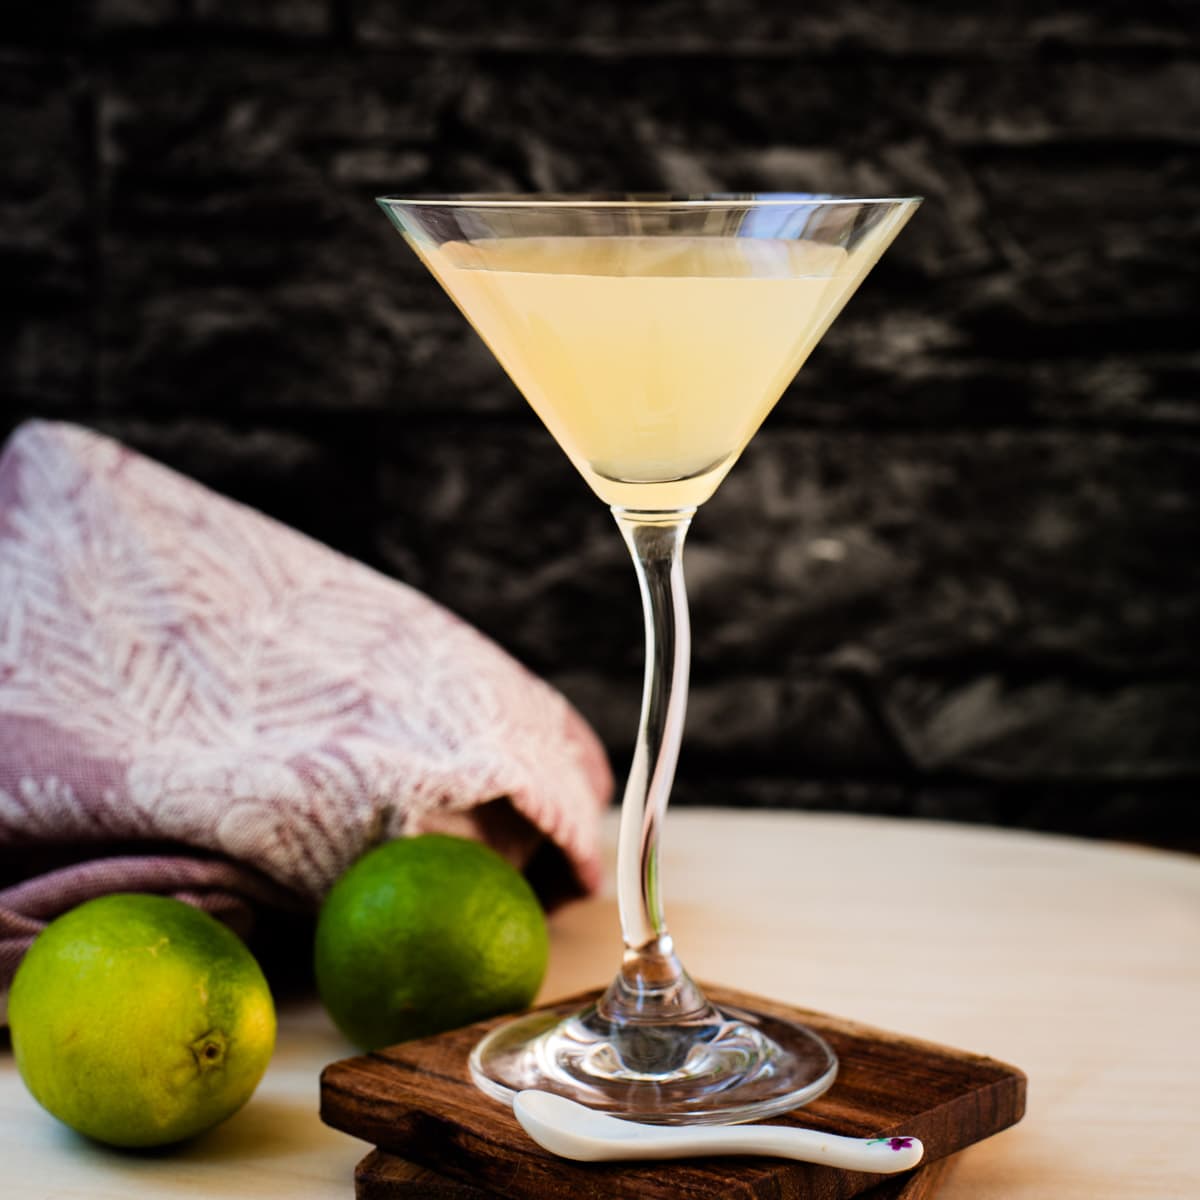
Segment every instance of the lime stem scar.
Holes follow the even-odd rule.
[[[215,1067],[224,1059],[227,1045],[225,1036],[218,1030],[211,1030],[202,1035],[191,1044],[191,1050],[199,1066],[203,1069]]]

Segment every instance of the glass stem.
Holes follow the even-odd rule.
[[[702,1011],[707,1003],[680,965],[663,917],[659,875],[659,855],[661,831],[673,781],[685,719],[690,661],[690,628],[682,562],[683,545],[695,508],[661,512],[645,512],[613,507],[614,516],[635,562],[643,607],[646,645],[643,697],[637,741],[623,799],[618,849],[617,882],[619,909],[625,948],[622,970],[599,1005],[604,1015],[614,1019],[658,1021],[685,1017]]]

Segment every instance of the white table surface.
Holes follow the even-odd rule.
[[[668,917],[684,960],[698,977],[993,1056],[1023,1068],[1029,1076],[1029,1109],[1022,1124],[965,1152],[938,1196],[948,1200],[1196,1200],[1200,1195],[1200,858],[986,828],[872,818],[756,812],[677,810],[667,820],[663,875]],[[39,1109],[23,1090],[9,1050],[0,1051],[0,1197],[24,1200],[136,1200],[140,1197],[277,1197],[289,1200],[351,1200],[353,1167],[368,1147],[319,1123],[317,1078],[323,1064],[352,1052],[314,1003],[283,1009],[277,1053],[254,1099],[229,1122],[180,1149],[136,1156],[103,1150],[75,1136]],[[611,874],[616,819],[606,823],[610,883],[602,897],[570,906],[552,918],[553,949],[544,999],[607,982],[620,951]]]

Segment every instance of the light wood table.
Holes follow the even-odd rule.
[[[759,812],[677,810],[667,820],[663,881],[672,930],[693,975],[997,1057],[1029,1073],[1029,1111],[1021,1125],[965,1152],[938,1196],[958,1200],[1197,1200],[1200,1183],[1200,859],[1122,846],[971,827],[870,818]],[[352,1052],[314,1004],[283,1010],[277,1056],[252,1102],[225,1125],[179,1150],[139,1156],[107,1152],[76,1137],[39,1110],[24,1092],[8,1050],[0,1052],[0,1196],[15,1200],[135,1200],[139,1197],[278,1197],[293,1200],[351,1200],[353,1166],[368,1147],[322,1126],[317,1117],[317,1076],[324,1063]],[[616,820],[606,823],[610,886],[604,895],[556,914],[546,998],[606,982],[620,950],[610,877]]]

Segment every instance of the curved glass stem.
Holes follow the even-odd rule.
[[[824,1091],[836,1074],[836,1060],[821,1039],[795,1026],[711,1004],[682,968],[663,917],[659,881],[659,843],[683,732],[690,660],[690,633],[682,564],[683,543],[695,508],[643,512],[615,506],[612,510],[635,562],[645,617],[646,659],[640,728],[624,797],[618,848],[618,897],[625,948],[621,970],[601,998],[580,1012],[571,1006],[535,1012],[500,1027],[477,1044],[471,1058],[472,1078],[488,1093],[504,1100],[528,1086],[558,1091],[598,1108],[656,1122],[721,1121],[728,1118],[727,1090],[739,1089],[737,1119],[747,1120],[785,1110]]]
[[[681,967],[663,917],[659,876],[659,842],[679,752],[685,718],[690,660],[690,628],[682,562],[683,545],[695,508],[658,512],[644,512],[614,507],[613,513],[634,560],[643,605],[646,651],[642,707],[636,746],[623,799],[618,850],[617,891],[625,950],[621,971],[599,1006],[607,1018],[658,1020],[695,1014],[706,1004]]]

